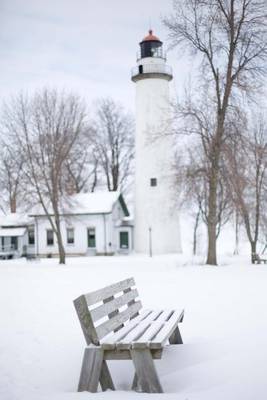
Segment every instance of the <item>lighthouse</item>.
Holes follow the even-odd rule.
[[[175,186],[173,166],[174,158],[174,148],[171,136],[167,135],[170,121],[169,83],[172,79],[172,69],[167,65],[162,43],[151,29],[148,34],[141,42],[137,57],[137,66],[132,69],[132,80],[136,85],[136,122],[135,155],[136,162],[135,171],[135,221],[134,248],[137,253],[158,254],[177,253],[181,251],[178,210],[175,200]]]

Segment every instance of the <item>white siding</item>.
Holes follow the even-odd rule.
[[[89,215],[71,216],[62,218],[61,222],[63,242],[67,254],[85,255],[101,254],[111,253],[115,251],[112,234],[113,233],[112,220],[111,214],[98,214],[96,215]],[[46,217],[38,217],[38,225],[36,239],[38,238],[39,247],[38,252],[40,255],[57,254],[58,252],[57,244],[55,234],[54,237],[54,246],[47,245],[47,240],[46,231],[51,228],[50,224]],[[95,251],[92,249],[88,249],[87,228],[95,228],[96,238],[96,247]],[[74,228],[74,244],[67,244],[67,235],[66,231],[67,227]]]
[[[181,251],[180,241],[179,222],[178,211],[175,205],[174,179],[173,168],[173,144],[170,136],[163,136],[166,131],[168,126],[169,106],[169,82],[161,77],[156,78],[148,78],[140,80],[136,82],[136,141],[135,186],[135,251],[142,253],[149,253],[150,242],[149,237],[149,229],[151,228],[152,253],[161,254]],[[148,57],[139,61],[140,64],[144,63],[151,64],[155,62],[153,58]],[[151,178],[157,178],[157,186],[151,187],[150,182]],[[157,58],[156,63],[163,63],[166,61]]]

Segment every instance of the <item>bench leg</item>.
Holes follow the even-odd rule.
[[[106,361],[104,360],[103,360],[100,377],[100,384],[103,391],[107,390],[108,389],[115,390],[115,386],[114,386],[110,372]]]
[[[139,386],[138,378],[136,372],[135,372],[133,381],[132,386],[132,388],[131,389],[137,392],[141,392],[142,390],[140,384]]]
[[[169,343],[172,344],[183,344],[182,338],[180,332],[178,325],[177,326],[172,334],[169,339]]]
[[[86,348],[84,354],[82,366],[78,388],[78,392],[84,391],[93,392],[93,393],[97,392],[99,382],[100,378],[103,361],[103,349],[98,349]]]
[[[136,373],[133,384],[136,390],[147,393],[164,393],[160,383],[155,367],[153,359],[151,353],[149,349],[130,349],[131,355],[135,367]]]

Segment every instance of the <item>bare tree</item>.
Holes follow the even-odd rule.
[[[23,156],[14,145],[12,145],[6,141],[2,137],[0,143],[1,148],[0,161],[0,182],[2,197],[3,204],[1,204],[2,210],[6,212],[16,213],[18,204],[20,206],[22,202],[23,192],[23,180],[22,169],[24,161],[24,157]]]
[[[97,186],[98,180],[98,166],[99,162],[96,155],[94,148],[92,144],[92,136],[94,132],[89,126],[88,130],[78,137],[71,150],[66,163],[66,178],[65,187],[68,193],[93,192]]]
[[[253,120],[245,126],[235,125],[235,135],[233,135],[232,142],[225,146],[224,155],[227,159],[228,177],[229,182],[234,203],[238,212],[242,218],[246,233],[251,246],[251,260],[255,263],[255,255],[257,252],[257,246],[260,236],[264,236],[266,228],[264,220],[267,203],[267,124],[262,115],[257,115],[257,113],[253,113]]]
[[[108,191],[124,190],[131,171],[132,162],[134,154],[134,138],[133,134],[134,126],[132,116],[124,111],[122,107],[114,102],[114,100],[108,98],[98,101],[97,108],[97,113],[95,121],[95,133],[92,140],[94,147],[94,152],[95,156],[98,161],[100,169],[104,177]]]
[[[14,137],[17,142],[20,149],[21,153],[25,155],[25,162],[23,165],[23,172],[27,178],[36,196],[36,199],[42,207],[54,233],[57,239],[59,258],[59,263],[65,263],[65,250],[63,245],[61,227],[61,214],[64,207],[64,186],[63,182],[65,178],[66,164],[71,150],[76,140],[83,132],[86,128],[85,108],[80,99],[75,96],[57,92],[56,90],[44,90],[36,93],[32,98],[20,95],[4,106],[4,125],[6,134]]]
[[[181,192],[181,198],[186,207],[190,206],[193,210],[195,222],[194,221],[193,240],[193,254],[196,254],[197,242],[197,231],[201,221],[208,227],[208,196],[209,166],[207,162],[201,146],[195,144],[190,146],[185,155],[183,164],[181,167],[181,160],[177,165],[177,182]],[[233,210],[231,198],[226,180],[225,168],[222,164],[220,167],[219,176],[217,202],[216,229],[216,238],[218,238],[222,228],[229,220],[232,214]]]
[[[192,55],[199,55],[202,70],[200,81],[205,89],[205,95],[210,101],[211,106],[210,113],[214,113],[215,128],[210,139],[209,152],[210,172],[208,184],[208,247],[207,264],[216,265],[217,261],[216,247],[217,199],[220,163],[225,133],[225,126],[230,105],[233,98],[240,90],[250,92],[260,83],[263,75],[266,71],[267,47],[267,27],[266,19],[267,5],[266,0],[174,0],[173,14],[164,20],[165,26],[168,28],[173,47],[177,47],[181,50],[189,50]]]

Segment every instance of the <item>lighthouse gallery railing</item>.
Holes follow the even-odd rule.
[[[142,73],[142,74],[151,73],[160,73],[170,75],[172,75],[172,69],[170,66],[163,64],[145,64],[141,66],[143,67],[142,68],[140,72],[140,66],[137,66],[133,68],[131,72],[131,76],[134,77]]]

